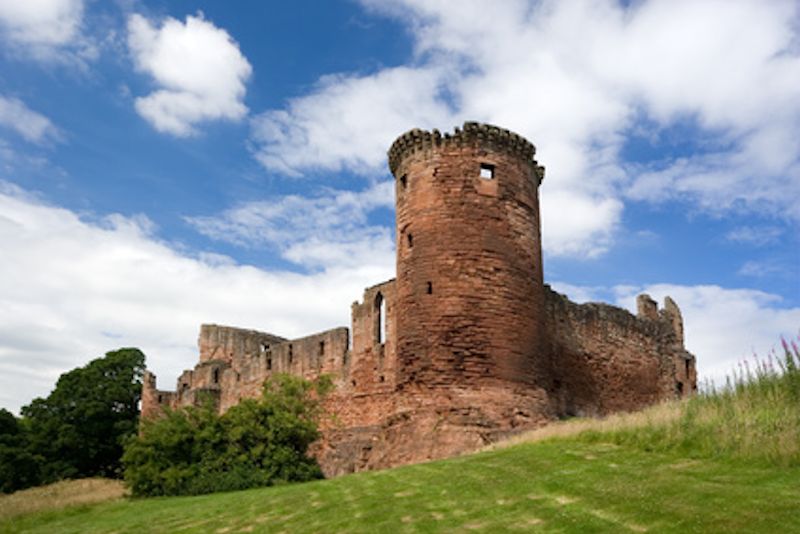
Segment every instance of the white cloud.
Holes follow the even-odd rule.
[[[15,131],[27,141],[39,143],[49,139],[54,140],[60,137],[57,129],[48,118],[28,108],[21,100],[0,95],[0,126],[4,126]]]
[[[81,31],[85,7],[83,0],[0,0],[0,36],[5,41],[6,51],[12,51],[17,55],[30,57],[43,61],[66,61],[83,68],[86,60],[95,58],[97,54],[96,46]]]
[[[747,244],[759,247],[778,243],[780,238],[784,232],[782,228],[774,226],[741,226],[733,229],[726,234],[726,239],[731,242],[743,244]]]
[[[137,13],[128,19],[128,45],[137,69],[151,76],[159,88],[147,96],[136,98],[135,105],[138,113],[160,131],[178,136],[187,136],[197,133],[196,124],[212,120],[240,120],[248,113],[243,101],[246,90],[245,84],[253,69],[240,51],[238,45],[226,31],[205,20],[201,14],[187,17],[185,23],[169,17],[157,25]]]
[[[800,332],[800,308],[783,307],[780,296],[752,289],[730,289],[713,285],[691,286],[657,284],[644,287],[615,287],[618,304],[634,312],[636,294],[647,293],[662,303],[665,296],[671,296],[680,308],[684,319],[686,348],[696,356],[700,379],[712,379],[719,385],[724,383],[725,378],[743,359],[752,360],[754,352],[759,358],[766,358],[771,350],[780,345],[780,337],[795,338]]]
[[[82,0],[0,0],[0,26],[9,38],[19,43],[37,46],[58,46],[67,44],[78,36],[84,7]]]
[[[372,186],[360,192],[327,190],[315,197],[302,197],[293,195],[271,200],[248,202],[227,210],[218,215],[188,218],[189,222],[202,233],[212,238],[247,247],[259,247],[270,245],[278,249],[283,258],[310,269],[365,265],[390,272],[394,265],[393,229],[384,226],[370,225],[367,217],[376,209],[394,209],[393,181],[386,181]]]
[[[253,137],[259,160],[268,168],[295,175],[309,169],[377,171],[383,168],[387,144],[409,127],[448,129],[464,120],[482,120],[511,128],[536,143],[539,159],[548,169],[542,192],[545,244],[550,254],[597,255],[609,246],[621,218],[624,201],[688,200],[703,209],[719,214],[734,209],[800,220],[800,153],[795,140],[800,137],[800,53],[796,2],[652,0],[623,5],[617,1],[489,1],[361,0],[367,8],[405,22],[415,42],[415,54],[409,65],[387,68],[371,74],[326,76],[310,94],[292,100],[285,109],[267,111],[255,121]],[[642,120],[657,131],[687,121],[697,127],[688,130],[700,140],[717,139],[718,152],[706,152],[699,143],[697,155],[631,166],[622,156],[629,134],[641,130]],[[578,225],[574,215],[587,206],[592,208]]]
[[[296,175],[309,168],[337,171],[344,167],[359,172],[370,173],[383,168],[388,147],[399,134],[413,127],[433,127],[438,123],[450,121],[447,106],[439,99],[444,73],[434,69],[398,68],[384,70],[372,76],[329,76],[322,78],[313,94],[291,100],[286,109],[269,111],[254,118],[252,126],[257,159],[266,167],[291,175]]]
[[[121,346],[140,346],[148,356],[148,365],[159,375],[160,385],[171,388],[180,371],[196,362],[195,342],[200,323],[209,322],[255,328],[286,336],[298,336],[349,323],[349,304],[361,296],[363,288],[393,276],[393,264],[335,265],[310,276],[287,272],[267,272],[217,256],[189,257],[152,236],[153,226],[145,217],[106,216],[99,224],[89,223],[70,211],[49,205],[7,184],[0,183],[0,239],[6,252],[0,265],[0,406],[15,410],[36,396],[46,395],[61,373]]]

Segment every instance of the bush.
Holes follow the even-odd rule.
[[[320,399],[330,388],[330,381],[325,378],[313,383],[288,375],[277,375],[266,382],[261,399],[245,399],[221,416],[217,415],[212,404],[166,411],[163,417],[143,422],[139,436],[129,440],[123,456],[126,483],[135,496],[190,495],[265,486],[281,482],[306,481],[323,477],[316,461],[307,455],[308,446],[319,437],[317,422],[321,412]]]

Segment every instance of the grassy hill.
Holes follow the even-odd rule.
[[[798,356],[781,374],[766,366],[736,380],[729,389],[703,395],[682,403],[667,403],[640,413],[597,421],[574,421],[551,426],[480,453],[447,460],[303,484],[196,497],[131,500],[118,497],[100,504],[30,506],[28,511],[10,513],[7,499],[20,498],[14,495],[0,498],[0,532],[287,532],[462,532],[466,531],[621,532],[800,532],[800,376]]]

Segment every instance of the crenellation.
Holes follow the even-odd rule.
[[[145,373],[142,397],[142,417],[155,417],[163,407],[179,407],[211,400],[222,413],[243,399],[260,396],[265,379],[282,372],[313,379],[325,374],[331,377],[336,388],[324,402],[327,415],[321,422],[322,436],[313,450],[327,476],[445,457],[476,449],[502,438],[570,415],[590,416],[633,410],[662,400],[685,397],[697,391],[695,357],[685,350],[682,314],[669,296],[661,309],[649,295],[638,295],[636,315],[617,307],[599,303],[575,304],[543,283],[539,190],[545,169],[534,159],[536,147],[518,134],[490,125],[467,122],[450,133],[412,129],[399,136],[388,152],[390,170],[396,178],[396,278],[367,288],[351,308],[351,329],[340,327],[293,340],[258,331],[215,325],[201,325],[198,365],[180,375],[175,392],[158,391],[153,373]]]

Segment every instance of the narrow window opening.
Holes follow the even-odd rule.
[[[163,398],[162,395],[158,395],[158,401],[156,402],[161,403],[163,402]]]
[[[405,190],[407,187],[407,175],[403,175],[400,179],[400,183],[403,190]]]
[[[484,163],[480,163],[480,177],[484,179],[491,180],[495,178],[495,166],[490,164]]]
[[[290,343],[289,348],[288,358],[289,364],[292,364],[293,362],[293,347]]]
[[[408,247],[411,248],[413,247],[413,236],[410,232],[408,235],[407,233],[407,239]]]
[[[319,344],[319,354],[321,357],[324,356],[325,350],[325,343],[324,341],[320,341]]]
[[[427,294],[432,294],[432,282],[428,281],[430,282],[427,282]]]
[[[351,383],[354,388],[356,385],[356,381],[354,380],[352,380]]]
[[[218,384],[219,382],[219,369],[214,369],[213,372],[213,382],[214,384]]]
[[[689,377],[690,373],[690,362],[691,361],[687,360],[685,362],[685,369],[687,378]]]
[[[679,395],[682,395],[683,393],[683,382],[679,381],[676,384],[676,390]]]
[[[381,383],[385,382],[385,377],[382,375],[380,375],[379,380]]]
[[[272,359],[271,357],[266,359],[266,366],[267,370],[271,370],[272,368]]]
[[[379,344],[385,343],[386,337],[386,304],[385,300],[380,292],[378,292],[375,301],[375,325],[374,323],[375,331],[375,342]]]

